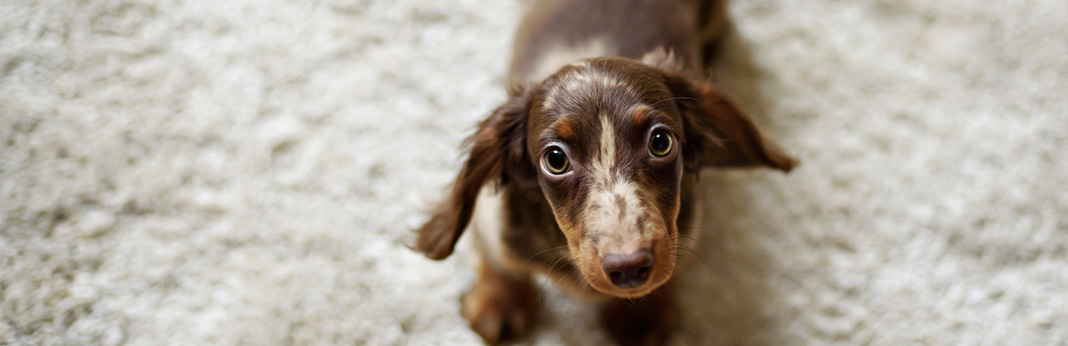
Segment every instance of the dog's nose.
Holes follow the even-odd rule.
[[[630,254],[610,254],[606,255],[601,258],[603,269],[612,283],[617,287],[626,288],[639,286],[646,282],[651,272],[654,260],[651,250],[647,249],[642,249]]]

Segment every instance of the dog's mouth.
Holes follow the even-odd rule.
[[[624,246],[604,246],[602,241],[592,239],[570,246],[579,269],[588,284],[598,291],[619,298],[637,298],[653,292],[671,278],[676,262],[675,247],[672,240],[666,239],[629,243]]]

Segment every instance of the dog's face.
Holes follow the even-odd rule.
[[[680,209],[680,186],[684,172],[707,166],[768,166],[788,171],[797,163],[763,138],[749,120],[707,84],[695,83],[682,76],[667,53],[649,55],[641,61],[618,58],[596,58],[569,65],[537,85],[513,92],[511,100],[483,122],[474,137],[471,152],[449,199],[420,230],[417,248],[433,259],[447,257],[469,220],[479,190],[487,181],[539,187],[552,208],[555,220],[566,237],[571,258],[587,282],[597,290],[616,297],[637,297],[645,295],[669,280],[674,272],[678,239],[677,219]]]
[[[557,222],[567,239],[571,257],[588,283],[597,290],[619,297],[636,297],[648,293],[668,280],[674,270],[677,239],[676,221],[680,205],[679,191],[683,170],[683,156],[680,144],[684,139],[684,122],[661,70],[636,61],[616,58],[600,58],[569,65],[544,81],[529,104],[526,150],[536,169],[538,183],[552,207]]]

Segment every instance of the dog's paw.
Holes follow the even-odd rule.
[[[481,336],[487,344],[496,344],[500,342],[520,337],[532,328],[536,320],[538,309],[536,288],[529,278],[519,279],[508,278],[494,272],[489,273],[484,269],[475,285],[462,299],[462,314],[469,322],[472,329]]]
[[[639,345],[664,345],[676,327],[673,303],[670,299],[662,299],[651,297],[647,297],[636,300],[613,299],[606,304],[602,311],[602,317],[611,338],[619,344],[624,346]]]

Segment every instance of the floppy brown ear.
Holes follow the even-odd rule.
[[[523,160],[526,153],[524,145],[529,97],[529,93],[525,92],[513,91],[511,100],[497,109],[485,120],[480,123],[474,135],[468,139],[470,146],[470,152],[458,175],[448,198],[441,203],[431,217],[418,231],[415,248],[430,258],[439,260],[448,257],[453,251],[456,243],[469,222],[481,188],[492,180],[502,184],[528,173],[523,169],[524,165],[530,165],[528,160]]]
[[[676,101],[682,114],[685,130],[684,155],[688,168],[715,167],[748,167],[763,166],[789,172],[798,164],[798,160],[784,153],[778,145],[764,137],[748,117],[712,86],[704,83],[693,83],[680,77],[669,80],[669,86],[678,98]]]

